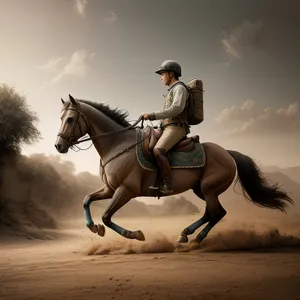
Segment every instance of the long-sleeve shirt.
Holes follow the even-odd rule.
[[[170,90],[172,89],[173,96],[173,100],[170,106],[168,106],[168,101],[166,101],[164,109],[160,111],[151,113],[151,119],[158,120],[170,118],[174,117],[178,115],[184,110],[185,106],[187,100],[189,95],[187,90],[183,85],[179,84],[177,84],[174,88],[173,86],[178,82],[176,82],[172,84],[168,90],[170,94]],[[171,95],[167,95],[168,98]]]

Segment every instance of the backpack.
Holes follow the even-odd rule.
[[[204,119],[203,97],[203,83],[201,80],[197,79],[191,79],[187,84],[188,89],[190,97],[189,96],[188,105],[188,123],[191,125],[196,125],[202,123]]]
[[[188,103],[187,110],[187,120],[190,126],[191,125],[196,125],[202,123],[204,119],[203,98],[203,82],[200,80],[195,78],[191,80],[185,84],[182,82],[178,82],[180,85],[180,83],[185,86],[189,93]]]

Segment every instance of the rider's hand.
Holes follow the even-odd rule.
[[[149,114],[144,113],[143,115],[144,119],[144,120],[148,120],[149,118]]]

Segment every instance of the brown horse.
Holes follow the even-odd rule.
[[[144,234],[140,230],[134,231],[126,230],[112,221],[113,214],[133,198],[141,196],[149,196],[149,188],[156,180],[158,175],[156,171],[147,170],[141,166],[137,158],[136,150],[137,140],[137,132],[142,130],[136,126],[137,122],[132,125],[127,121],[127,114],[103,104],[84,100],[76,100],[69,94],[70,101],[66,102],[62,99],[63,106],[61,120],[61,125],[55,146],[58,152],[67,153],[69,148],[83,141],[92,140],[95,147],[100,156],[105,185],[100,189],[86,196],[83,203],[87,226],[94,233],[104,236],[105,232],[105,225],[98,225],[93,222],[90,210],[90,204],[94,201],[112,199],[102,217],[103,223],[124,237],[131,239],[145,240]],[[236,151],[229,151],[214,143],[202,143],[205,155],[205,163],[202,167],[194,168],[180,168],[172,169],[173,195],[192,189],[197,196],[206,202],[206,209],[204,215],[197,221],[184,229],[176,242],[183,243],[188,242],[188,235],[192,234],[203,224],[208,223],[196,238],[196,242],[201,242],[212,228],[227,214],[219,201],[219,195],[226,191],[232,183],[237,171],[238,175],[236,182],[240,182],[245,197],[258,206],[280,210],[284,212],[288,202],[294,203],[285,191],[279,189],[277,185],[269,185],[258,167],[251,158]],[[87,134],[89,138],[78,140]]]

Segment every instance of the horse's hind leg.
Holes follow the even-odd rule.
[[[209,212],[206,207],[204,215],[198,220],[184,229],[181,233],[177,240],[177,243],[187,243],[188,241],[188,235],[190,235],[194,233],[197,229],[208,222],[209,222],[210,218],[210,216]],[[205,201],[205,198],[201,190],[200,182],[194,186],[193,191],[198,198]]]
[[[219,201],[218,196],[214,195],[208,195],[207,197],[206,195],[207,206],[206,210],[210,211],[210,216],[208,224],[207,224],[197,236],[195,241],[199,243],[205,238],[213,227],[225,216],[227,212],[226,211],[222,206]]]
[[[135,239],[143,241],[145,240],[144,234],[139,230],[137,231],[131,231],[124,228],[111,221],[111,219],[115,212],[117,211],[134,197],[133,193],[130,192],[130,190],[123,186],[119,186],[116,190],[113,196],[112,200],[103,215],[102,218],[103,223],[108,227],[112,229],[124,237],[130,239]]]
[[[198,220],[192,224],[190,225],[182,231],[178,239],[177,240],[178,243],[186,243],[188,242],[188,238],[187,236],[192,234],[200,227],[206,223],[209,222],[210,218],[210,216],[209,212],[206,207],[206,209],[204,215]]]
[[[183,230],[178,239],[177,242],[182,243],[188,242],[188,235],[192,234],[201,226],[208,222],[207,226],[199,233],[196,239],[197,242],[201,242],[207,235],[210,230],[225,216],[227,212],[222,206],[219,201],[218,196],[226,190],[230,185],[234,175],[234,169],[227,168],[227,169],[220,167],[218,171],[214,171],[208,172],[202,178],[201,184],[194,191],[197,196],[202,199],[205,199],[206,204],[206,208],[205,213],[202,218],[192,224],[188,227]]]
[[[206,202],[206,208],[209,213],[209,221],[205,228],[197,235],[196,240],[197,242],[201,242],[208,234],[211,229],[225,216],[227,212],[222,206],[219,201],[219,196],[228,189],[234,179],[236,171],[235,163],[226,150],[221,147],[211,143],[203,144],[207,155],[206,158],[207,158],[205,170],[202,176],[200,185],[201,191]]]
[[[220,172],[220,175],[213,176],[209,176],[203,179],[201,186],[202,191],[206,202],[206,209],[209,213],[209,222],[204,228],[197,236],[195,241],[200,242],[207,236],[209,232],[227,213],[220,203],[218,196],[222,193],[229,187],[230,183],[229,179],[226,180],[226,177],[223,178]]]

